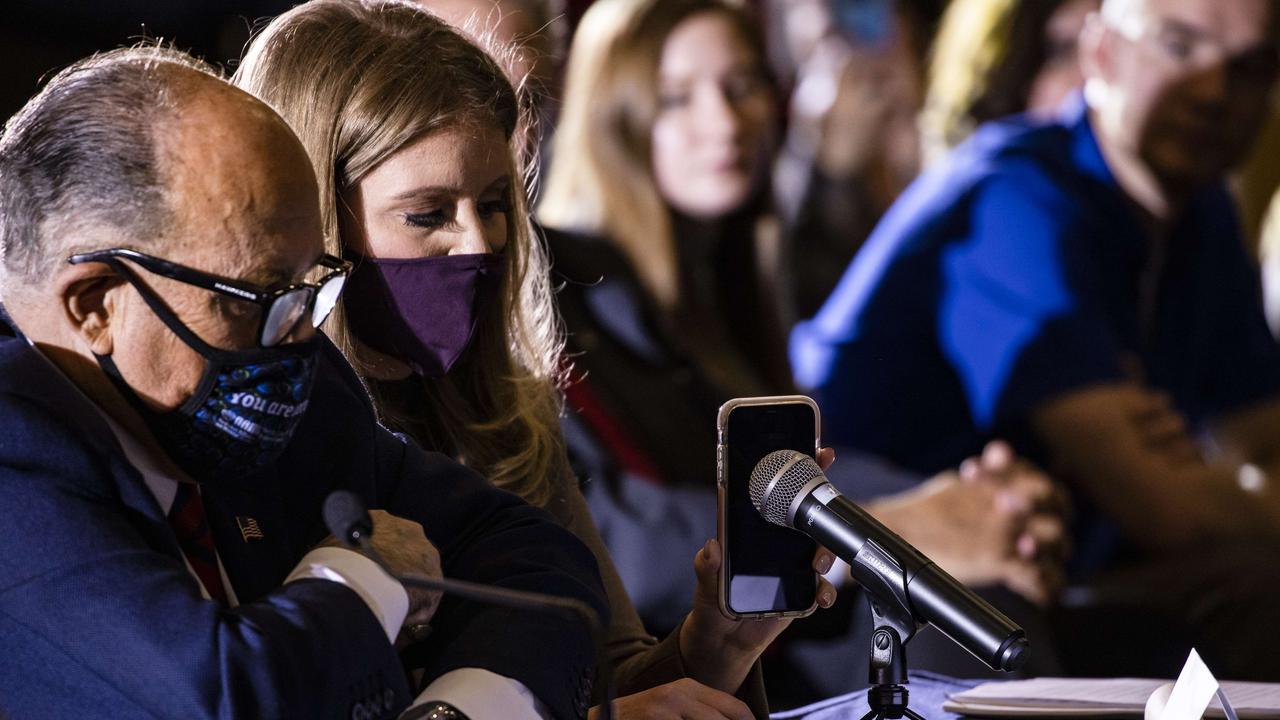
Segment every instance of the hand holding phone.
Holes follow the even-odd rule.
[[[797,617],[809,614],[816,608],[818,579],[812,567],[817,549],[815,541],[794,530],[770,524],[759,515],[749,497],[750,474],[760,460],[774,450],[789,449],[816,457],[819,434],[819,415],[816,403],[804,395],[733,399],[721,406],[718,419],[719,521],[719,543],[724,555],[720,569],[719,606],[728,618]]]
[[[740,687],[761,655],[792,621],[791,617],[746,617],[731,619],[724,614],[719,603],[719,580],[723,563],[723,553],[717,540],[710,540],[694,556],[694,566],[697,582],[692,611],[680,627],[679,646],[688,676],[706,685],[732,693]],[[814,573],[823,574],[830,570],[837,558],[832,552],[820,547],[810,564]],[[817,592],[819,607],[828,607],[835,602],[837,590],[825,579],[820,579]],[[819,453],[819,462],[829,466],[832,453],[828,450]]]

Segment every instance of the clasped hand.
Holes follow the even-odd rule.
[[[1043,472],[1016,456],[1006,442],[992,441],[980,456],[963,461],[958,471],[941,473],[914,490],[867,505],[869,512],[965,585],[974,586],[1001,584],[1039,605],[1050,604],[1063,583],[1063,565],[1069,549],[1063,520],[1068,507],[1065,495]]]
[[[370,510],[370,516],[374,526],[371,541],[375,552],[392,572],[398,575],[411,575],[439,578],[444,577],[439,552],[426,537],[422,524],[395,516],[382,510]],[[410,631],[425,627],[431,620],[440,602],[441,593],[406,585],[404,589],[408,594],[409,608],[396,644],[398,648],[415,639]],[[321,545],[343,546],[337,540],[330,536]],[[354,550],[368,556],[363,549]]]

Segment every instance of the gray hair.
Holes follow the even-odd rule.
[[[72,252],[98,249],[77,236],[76,230],[108,228],[128,237],[130,245],[145,246],[167,226],[169,211],[155,140],[157,128],[174,116],[179,80],[193,72],[219,77],[215,69],[178,50],[152,45],[115,50],[83,59],[55,75],[46,86],[6,123],[0,141],[0,257],[6,277],[27,284],[52,272]],[[99,247],[109,244],[105,237]]]

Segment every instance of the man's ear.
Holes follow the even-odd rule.
[[[1085,82],[1085,95],[1091,107],[1097,109],[1111,82],[1111,46],[1114,42],[1113,32],[1099,12],[1094,11],[1087,16],[1078,41],[1078,59],[1082,76]]]
[[[110,355],[113,349],[113,320],[118,323],[119,291],[126,282],[105,263],[85,263],[66,267],[59,275],[55,288],[62,313],[76,335],[82,339],[93,353],[100,355]]]

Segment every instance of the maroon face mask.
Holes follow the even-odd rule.
[[[363,344],[404,361],[419,375],[436,378],[445,375],[471,342],[482,310],[494,301],[500,287],[504,261],[500,254],[486,253],[407,259],[359,258],[348,279],[342,297],[348,323],[354,336]]]

